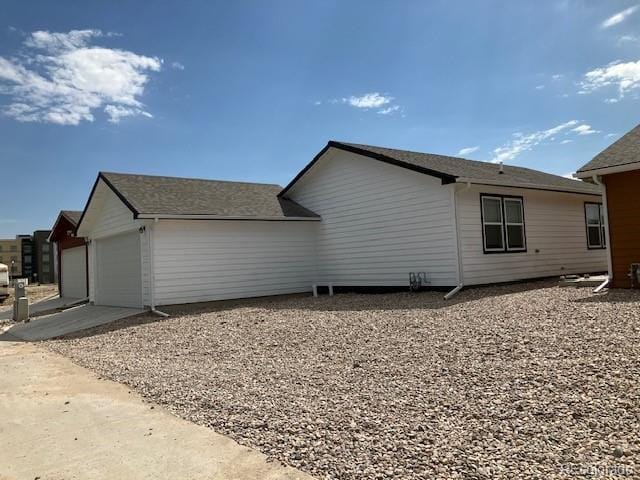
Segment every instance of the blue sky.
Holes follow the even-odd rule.
[[[565,176],[638,123],[640,76],[640,2],[636,1],[349,1],[159,1],[145,9],[142,2],[29,2],[6,0],[0,20],[0,179],[3,202],[0,212],[0,238],[50,227],[60,209],[82,209],[98,171],[104,170],[285,184],[331,139],[431,152],[527,166]]]

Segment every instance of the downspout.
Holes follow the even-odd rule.
[[[459,217],[457,205],[457,199],[458,193],[468,190],[471,186],[471,182],[466,182],[465,186],[460,191],[456,190],[456,185],[454,185],[452,197],[452,205],[454,221],[454,229],[455,239],[456,255],[458,263],[458,285],[444,296],[444,300],[448,300],[458,293],[464,286],[464,274],[462,257],[461,252],[461,244],[459,222]]]
[[[154,256],[154,252],[153,248],[154,246],[153,239],[154,225],[158,222],[158,218],[155,218],[153,224],[149,226],[148,231],[149,268],[150,270],[149,274],[150,290],[150,311],[155,314],[165,318],[170,316],[167,313],[157,310],[155,304],[155,275]]]
[[[603,208],[604,208],[605,237],[607,253],[607,261],[608,275],[606,280],[600,285],[593,290],[594,293],[598,293],[608,285],[613,279],[613,275],[611,243],[611,239],[609,229],[608,208],[606,186],[597,175],[593,175],[592,178],[595,184],[599,185],[602,189]]]

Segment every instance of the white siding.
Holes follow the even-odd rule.
[[[134,220],[132,212],[101,179],[98,184],[80,229],[77,235],[94,239],[106,236],[110,236],[121,233],[133,230],[137,230],[142,224],[140,221]]]
[[[523,279],[566,274],[599,272],[607,270],[606,250],[589,250],[587,246],[584,210],[584,202],[597,202],[601,199],[596,196],[473,185],[470,189],[458,193],[457,207],[459,216],[461,248],[465,284],[470,285],[519,280]],[[527,251],[519,253],[483,253],[483,245],[480,198],[481,193],[521,196],[524,198],[524,209]]]
[[[318,229],[317,246],[317,269],[319,282],[331,282],[337,285],[368,286],[408,286],[409,272],[425,272],[434,286],[453,285],[457,284],[457,263],[452,215],[451,186],[442,186],[441,180],[355,154],[330,149],[286,195],[323,217]]]
[[[153,225],[153,274],[155,304],[162,305],[305,292],[311,291],[314,275],[314,241],[317,222],[273,221],[235,221],[213,220],[209,221],[161,220]]]

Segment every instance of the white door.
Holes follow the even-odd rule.
[[[78,299],[87,297],[86,272],[86,251],[85,246],[71,248],[62,250],[61,255],[61,295],[66,298],[76,298]]]
[[[140,234],[137,232],[96,240],[95,304],[128,307],[142,307],[142,287],[140,249]]]

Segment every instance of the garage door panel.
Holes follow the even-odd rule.
[[[140,236],[138,232],[96,240],[96,280],[95,304],[100,305],[106,305],[132,307],[142,307],[140,244]]]
[[[84,298],[87,296],[86,269],[86,250],[85,246],[71,248],[62,250],[61,255],[61,292],[63,297],[70,298]]]

